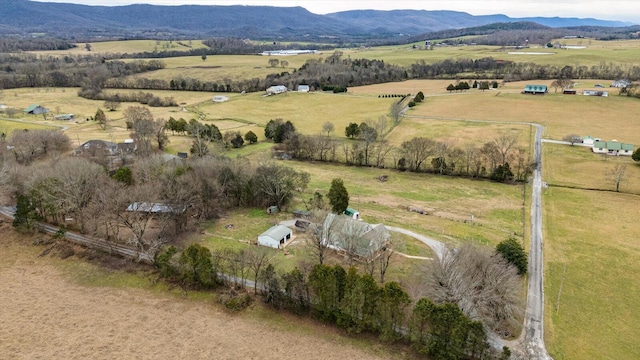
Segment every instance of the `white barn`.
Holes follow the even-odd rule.
[[[266,89],[267,94],[277,94],[284,93],[288,91],[287,87],[282,85],[275,85]]]
[[[258,237],[258,245],[271,247],[278,249],[282,247],[286,242],[292,238],[293,233],[291,229],[285,226],[281,225],[275,225],[260,235]]]

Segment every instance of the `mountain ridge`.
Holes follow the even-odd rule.
[[[25,0],[4,0],[0,12],[0,32],[4,34],[16,34],[43,33],[54,36],[71,35],[75,37],[136,37],[142,34],[159,33],[169,36],[246,37],[248,32],[252,37],[285,39],[290,38],[306,38],[314,39],[329,37],[343,39],[389,38],[503,22],[532,21],[549,27],[590,26],[620,27],[630,25],[624,22],[590,19],[552,17],[512,18],[501,14],[477,16],[457,11],[397,10],[386,11],[378,10],[353,10],[321,15],[312,13],[300,6],[288,7],[234,5],[227,6],[215,5],[180,5],[174,6],[139,4],[120,6],[93,6],[76,4],[40,2]]]

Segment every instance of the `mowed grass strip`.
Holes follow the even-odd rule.
[[[640,270],[640,246],[637,240],[640,236],[637,220],[640,215],[640,197],[633,195],[555,188],[549,188],[544,191],[545,254],[546,270],[545,286],[546,290],[545,310],[547,347],[554,359],[625,359],[640,358],[640,349],[637,345],[637,330],[640,326],[637,310],[640,305],[640,287],[637,275]]]

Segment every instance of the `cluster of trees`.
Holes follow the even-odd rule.
[[[108,240],[134,245],[142,251],[152,253],[171,236],[186,229],[191,222],[213,218],[226,209],[239,206],[264,207],[275,205],[285,209],[296,193],[305,189],[309,180],[309,175],[274,163],[254,165],[247,161],[208,157],[191,159],[188,168],[181,163],[165,160],[160,154],[138,159],[132,166],[118,170],[110,177],[103,167],[87,159],[74,157],[35,163],[29,167],[17,166],[6,180],[7,185],[17,193],[26,197],[33,208],[36,217],[50,223],[76,226],[79,231],[92,234]],[[167,211],[157,211],[141,204],[162,204]]]
[[[597,65],[589,66],[559,66],[497,60],[490,58],[483,58],[479,59],[449,59],[430,64],[426,63],[422,60],[410,66],[409,74],[413,78],[433,79],[442,78],[453,79],[462,73],[473,73],[476,78],[504,79],[506,81],[513,81],[539,79],[557,79],[565,77],[576,79],[585,79],[589,78],[602,79],[617,79],[626,78],[634,80],[640,79],[640,66],[633,66],[602,62]]]
[[[381,60],[343,58],[341,51],[336,51],[325,59],[310,59],[299,69],[291,73],[274,74],[267,76],[266,83],[267,87],[273,85],[284,85],[291,89],[300,84],[307,84],[316,89],[322,89],[326,86],[331,86],[332,91],[337,92],[336,88],[342,91],[349,87],[404,80],[408,78],[407,72],[399,66],[388,64]]]
[[[450,92],[455,91],[463,91],[468,90],[471,88],[468,82],[464,81],[461,81],[456,84],[457,85],[449,84],[446,89],[446,90]]]
[[[173,97],[167,97],[161,98],[152,93],[139,91],[140,92],[122,93],[108,93],[104,91],[96,91],[96,89],[85,87],[78,91],[78,96],[93,100],[104,100],[107,107],[114,110],[118,108],[120,103],[125,102],[136,102],[153,107],[170,107],[178,105]]]
[[[68,137],[60,131],[54,130],[28,130],[15,130],[8,137],[4,136],[0,137],[0,145],[6,149],[17,163],[27,165],[37,159],[48,156],[56,158],[70,149],[71,143]]]
[[[30,37],[17,37],[3,36],[0,40],[0,53],[9,53],[35,51],[69,50],[78,46],[75,43],[67,40],[47,37],[46,38]]]
[[[4,64],[0,68],[0,88],[39,87],[83,87],[89,89],[100,89],[104,87],[108,79],[128,76],[158,69],[164,68],[164,63],[158,60],[139,60],[132,62],[112,61],[106,62],[103,56],[95,55],[82,55],[75,56],[69,55],[61,56],[37,55],[25,53],[9,54],[0,54],[0,63]]]
[[[341,142],[331,138],[330,133],[315,135],[305,135],[293,132],[284,137],[281,145],[273,149],[277,151],[284,151],[294,158],[304,160],[338,162],[359,166],[392,167],[402,171],[423,172],[431,172],[443,175],[464,176],[478,178],[484,177],[501,182],[524,181],[531,168],[526,151],[517,147],[518,134],[511,132],[499,134],[496,138],[479,146],[471,143],[458,147],[448,141],[437,141],[427,138],[419,137],[403,142],[400,147],[396,147],[383,140],[378,140],[378,134],[383,133],[387,127],[387,121],[384,116],[377,121],[368,121],[360,124],[350,123],[345,129],[345,135],[355,141]]]
[[[237,251],[211,251],[195,243],[180,253],[171,246],[156,257],[156,264],[162,276],[190,287],[211,288],[220,285],[247,287],[250,279],[254,293],[260,294],[265,302],[275,308],[291,311],[299,315],[310,314],[326,322],[333,323],[351,333],[367,333],[376,334],[386,341],[400,341],[410,344],[415,351],[439,359],[457,359],[461,358],[478,359],[497,358],[498,354],[489,347],[486,334],[481,322],[469,319],[454,302],[437,304],[426,298],[419,299],[412,308],[413,301],[406,291],[396,282],[390,282],[380,285],[368,274],[361,274],[353,267],[346,270],[340,265],[331,266],[319,264],[312,266],[306,262],[288,272],[277,271],[276,267],[270,263],[268,253],[258,248],[249,248]]]

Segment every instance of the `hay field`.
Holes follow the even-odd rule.
[[[316,59],[321,58],[323,54],[303,54],[305,55],[287,56],[238,55],[209,55],[204,62],[200,56],[193,56],[166,58],[159,59],[167,66],[160,70],[134,75],[129,78],[141,78],[170,80],[180,78],[193,78],[203,81],[210,81],[223,83],[224,79],[242,80],[254,78],[259,78],[263,79],[268,75],[276,73],[289,72],[299,68],[309,59]],[[287,67],[271,67],[267,61],[272,58],[290,63]]]
[[[616,139],[624,143],[640,144],[640,120],[630,115],[640,112],[640,103],[637,99],[613,95],[606,97],[596,97],[577,95],[564,95],[551,92],[543,96],[524,95],[519,92],[524,88],[525,82],[509,83],[507,87],[484,92],[471,91],[443,96],[427,97],[424,103],[411,110],[408,114],[438,119],[438,118],[519,122],[535,122],[545,126],[544,138],[561,139],[568,134],[589,135],[607,140]]]
[[[26,245],[31,239],[15,235],[8,224],[4,224],[0,244],[4,258],[0,265],[0,297],[3,307],[0,318],[4,330],[0,333],[0,358],[28,358],[103,359],[123,358],[154,359],[160,357],[198,359],[345,359],[406,359],[407,354],[389,351],[367,340],[350,338],[336,330],[315,322],[272,311],[257,303],[240,314],[230,314],[222,310],[210,294],[191,293],[186,299],[176,291],[158,291],[158,285],[151,285],[149,279],[114,269],[108,273],[97,267],[72,258],[62,261],[50,256],[42,258],[37,255],[44,249]]]
[[[229,119],[264,126],[269,120],[279,118],[291,121],[299,132],[306,134],[317,134],[321,132],[323,124],[328,121],[335,125],[335,131],[333,136],[344,137],[344,129],[351,122],[359,123],[369,120],[376,120],[381,116],[386,116],[393,100],[374,97],[353,96],[348,94],[304,93],[291,92],[284,94],[264,97],[262,93],[252,93],[232,97],[229,101],[222,103],[205,102],[198,105],[197,110],[206,115],[206,120],[220,120]]]
[[[59,127],[54,126],[42,125],[35,123],[30,123],[13,120],[5,119],[0,118],[0,133],[7,135],[11,134],[14,130],[23,130],[46,129],[56,129]]]
[[[546,295],[545,304],[545,337],[547,348],[554,359],[625,359],[640,358],[640,349],[637,342],[637,330],[640,326],[640,319],[637,310],[640,305],[640,288],[637,275],[640,271],[640,246],[637,240],[640,236],[640,228],[636,222],[640,214],[640,198],[636,195],[631,195],[556,188],[549,188],[544,191],[545,255],[546,271],[545,286]]]

